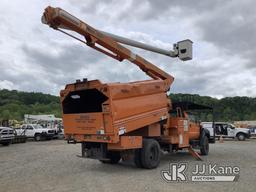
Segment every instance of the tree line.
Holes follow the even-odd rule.
[[[187,101],[203,105],[212,107],[213,109],[213,113],[207,113],[203,112],[198,114],[200,119],[203,121],[210,121],[213,119],[213,115],[215,121],[228,121],[230,122],[235,121],[252,120],[256,120],[256,98],[248,97],[244,96],[240,97],[239,96],[233,97],[225,97],[221,99],[214,98],[207,96],[202,96],[195,94],[170,94],[169,96],[173,102],[183,101]]]
[[[24,114],[53,114],[57,117],[61,117],[61,109],[59,97],[47,94],[31,92],[23,92],[14,90],[10,91],[11,90],[2,89],[4,90],[0,90],[0,120],[7,119],[23,120],[24,116]]]
[[[60,98],[49,94],[38,93],[32,92],[25,92],[14,90],[11,91],[4,89],[0,91],[0,120],[6,119],[10,119],[23,120],[25,114],[53,114],[57,117],[61,117],[61,113]],[[217,121],[231,121],[252,120],[256,120],[256,98],[246,97],[227,97],[220,99],[214,98],[207,96],[202,96],[194,94],[170,94],[169,96],[173,102],[182,101],[188,101],[204,105],[213,107],[214,111],[214,119]],[[210,121],[213,117],[213,113],[199,113],[199,118],[203,121]]]

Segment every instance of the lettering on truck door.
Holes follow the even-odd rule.
[[[234,127],[230,126],[232,125],[227,125],[228,135],[228,136],[233,137],[235,136],[235,131]]]

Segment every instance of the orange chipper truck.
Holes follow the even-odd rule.
[[[172,105],[167,93],[174,79],[173,77],[159,68],[120,44],[125,44],[166,55],[172,57],[178,57],[183,61],[192,59],[192,42],[188,40],[181,41],[174,45],[174,51],[168,51],[125,38],[101,31],[97,30],[79,19],[60,8],[54,8],[50,6],[46,8],[42,18],[43,23],[76,39],[96,50],[101,52],[119,61],[128,60],[139,67],[143,71],[153,79],[126,83],[103,83],[98,80],[78,80],[74,83],[66,85],[65,89],[60,92],[62,108],[65,137],[69,143],[81,143],[82,153],[81,157],[97,159],[104,163],[117,163],[122,159],[123,161],[128,159],[133,158],[137,167],[150,169],[155,168],[159,165],[162,150],[169,152],[186,149],[193,155],[199,157],[197,153],[191,148],[199,147],[202,155],[207,155],[209,150],[209,132],[200,127],[199,124],[191,122],[185,112],[180,108],[172,109]],[[67,32],[69,30],[83,36],[85,40],[79,38]]]

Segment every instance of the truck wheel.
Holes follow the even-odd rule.
[[[41,141],[41,135],[40,134],[36,134],[34,137],[35,141]]]
[[[9,146],[11,142],[5,142],[1,144],[4,146]]]
[[[109,151],[107,155],[108,160],[100,160],[100,162],[105,163],[115,164],[119,163],[119,162],[121,158],[120,152],[117,152]]]
[[[239,141],[244,141],[245,139],[245,135],[243,133],[239,133],[238,132],[237,137]]]
[[[200,151],[201,155],[208,155],[209,151],[209,141],[207,136],[204,136],[203,139],[202,143],[200,147]]]
[[[144,139],[143,142],[143,148],[141,150],[141,159],[142,167],[147,169],[151,169],[155,168],[159,165],[160,161],[160,146],[158,142],[156,140],[152,139]]]
[[[134,162],[136,166],[136,167],[141,168],[143,168],[141,158],[141,149],[136,149],[134,152]]]

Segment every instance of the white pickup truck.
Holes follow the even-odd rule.
[[[43,139],[52,139],[55,134],[55,130],[46,128],[43,128],[41,125],[37,124],[23,124],[20,129],[15,129],[18,135],[25,134],[27,138],[34,138],[35,141],[39,141]]]
[[[225,122],[215,122],[213,126],[213,122],[201,122],[201,126],[204,128],[208,129],[210,133],[210,137],[215,137],[219,138],[221,136],[225,138],[236,138],[240,141],[244,141],[246,138],[250,138],[250,130],[246,128],[238,128],[233,125],[233,124]]]

